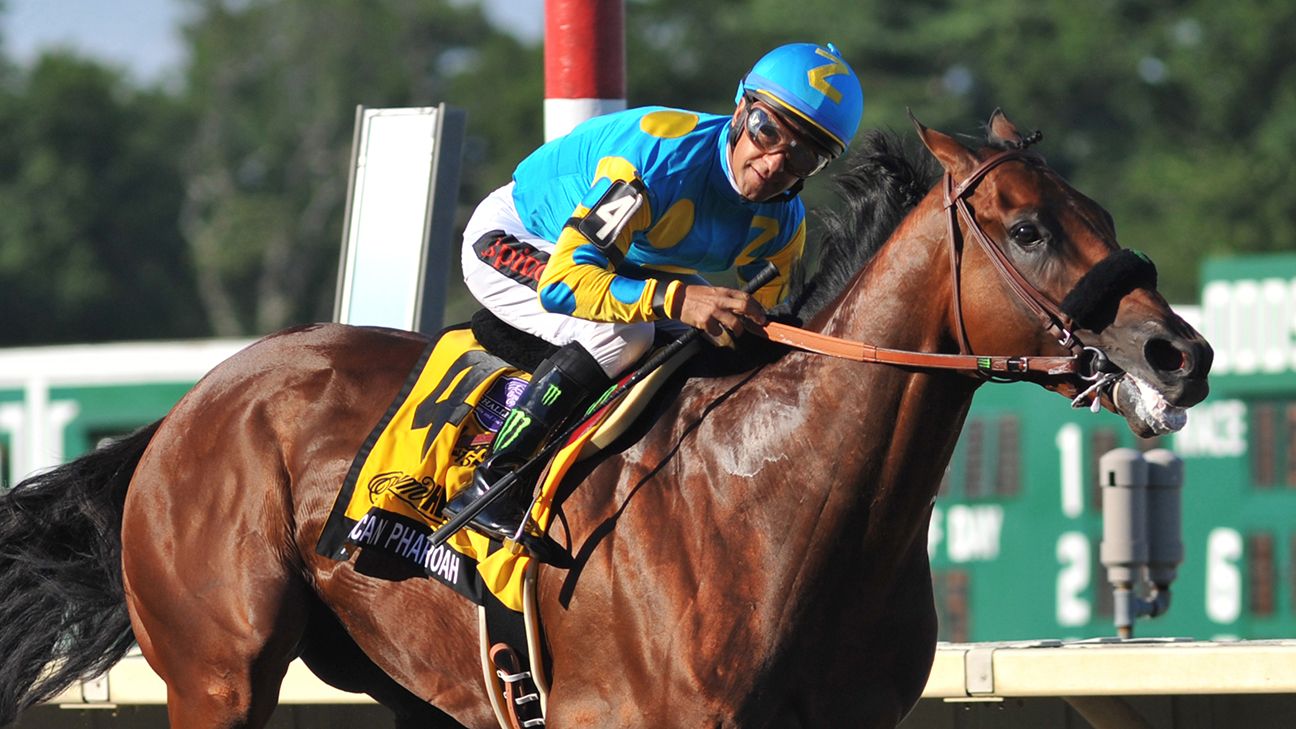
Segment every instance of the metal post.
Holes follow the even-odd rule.
[[[1155,599],[1150,615],[1154,617],[1168,610],[1170,598],[1170,585],[1177,575],[1177,566],[1183,561],[1184,549],[1181,534],[1181,496],[1184,470],[1182,460],[1169,450],[1157,449],[1143,454],[1148,466],[1147,510],[1149,533],[1148,577],[1155,590]]]
[[[593,117],[626,109],[626,74],[624,0],[545,0],[545,139],[550,140],[564,135],[581,122]]]
[[[432,107],[373,109],[358,106],[335,304],[335,321],[351,324],[385,326],[431,333],[440,329],[454,244],[454,225],[465,124],[465,112],[442,105]]]
[[[1183,462],[1169,450],[1159,449],[1142,454],[1132,448],[1110,450],[1100,458],[1100,475],[1103,492],[1103,538],[1099,556],[1113,590],[1115,627],[1120,638],[1132,638],[1134,620],[1140,616],[1156,617],[1169,610],[1170,588],[1184,553],[1181,535],[1181,490],[1183,478]]]
[[[1120,638],[1132,637],[1132,626],[1137,613],[1135,589],[1140,582],[1148,560],[1146,505],[1148,467],[1140,453],[1134,449],[1120,448],[1105,453],[1100,460],[1103,513],[1103,538],[1100,549],[1100,558],[1113,588],[1114,602],[1114,621]]]

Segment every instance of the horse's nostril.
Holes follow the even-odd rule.
[[[1144,347],[1144,352],[1146,360],[1150,366],[1159,371],[1176,371],[1187,366],[1186,356],[1169,342],[1162,339],[1150,339]]]

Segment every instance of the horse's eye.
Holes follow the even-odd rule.
[[[1034,223],[1019,223],[1011,228],[1010,233],[1013,240],[1017,243],[1024,246],[1029,246],[1036,245],[1042,242],[1043,236],[1039,228]]]

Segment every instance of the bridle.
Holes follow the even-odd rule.
[[[963,239],[959,222],[961,218],[974,239],[986,254],[1009,288],[1032,313],[1043,329],[1055,338],[1062,347],[1076,356],[1081,353],[1082,347],[1072,333],[1073,325],[1069,317],[1065,314],[1024,277],[1008,258],[1003,249],[992,241],[976,220],[967,203],[967,198],[991,169],[1006,161],[1026,158],[1019,150],[1009,150],[993,155],[982,162],[956,187],[951,173],[946,172],[943,177],[944,205],[948,213],[948,235],[951,246],[951,267],[956,325],[961,354],[971,353],[962,314],[962,299],[960,286]]]
[[[811,332],[775,322],[764,325],[763,332],[769,339],[812,352],[860,361],[921,368],[964,371],[985,379],[1013,381],[1032,373],[1054,376],[1074,375],[1092,384],[1076,397],[1075,404],[1091,396],[1096,405],[1099,393],[1123,375],[1099,348],[1085,346],[1074,334],[1075,322],[1022,275],[1001,247],[990,238],[976,220],[967,203],[967,199],[990,170],[1005,162],[1030,159],[1018,149],[999,152],[984,160],[957,185],[949,171],[943,175],[944,206],[948,213],[948,237],[950,242],[954,305],[959,354],[940,354],[884,348]],[[1058,356],[988,356],[972,354],[963,320],[960,278],[964,236],[964,227],[985,252],[1008,287],[1068,355]],[[1109,257],[1088,272],[1074,286],[1079,289],[1113,257]]]

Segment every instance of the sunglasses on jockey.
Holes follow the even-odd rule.
[[[834,158],[799,138],[779,117],[762,103],[749,98],[743,126],[751,142],[764,153],[784,153],[784,170],[797,177],[806,178],[819,172]]]

